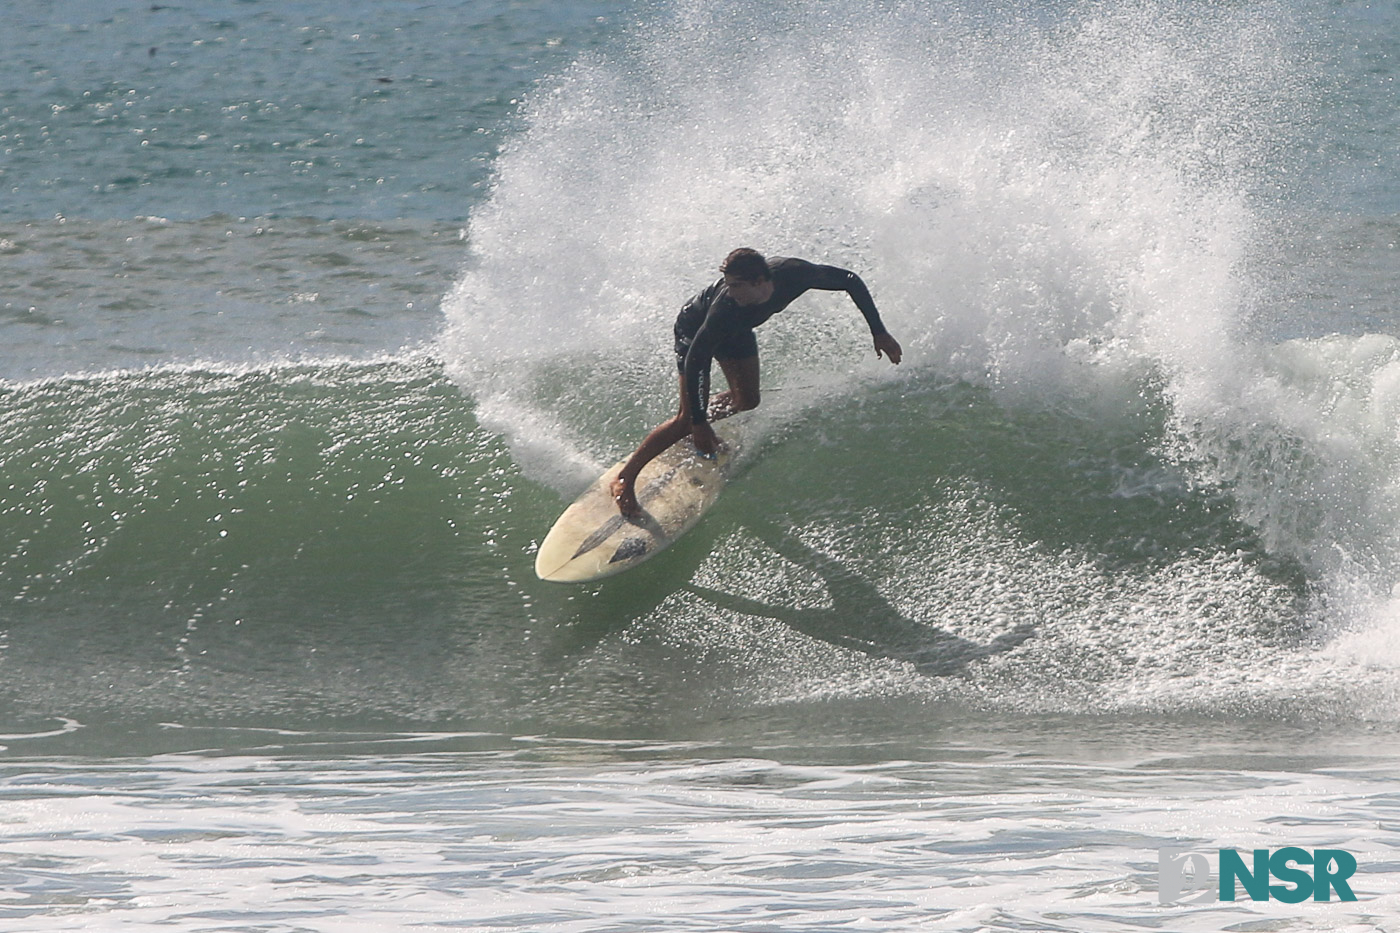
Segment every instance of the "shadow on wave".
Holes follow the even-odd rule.
[[[814,550],[795,537],[768,526],[761,534],[751,525],[746,528],[781,557],[821,578],[832,602],[829,608],[799,608],[769,603],[694,584],[682,588],[723,610],[776,620],[806,636],[843,649],[856,651],[869,657],[907,663],[924,676],[949,676],[957,674],[973,661],[1012,650],[1034,636],[1033,625],[1022,624],[982,645],[904,615],[886,598],[872,581],[839,561]]]

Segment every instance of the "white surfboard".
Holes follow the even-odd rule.
[[[540,546],[534,567],[540,579],[555,582],[589,582],[631,569],[663,550],[696,524],[705,511],[717,500],[738,448],[737,431],[727,423],[716,428],[722,444],[714,460],[701,457],[687,438],[667,450],[641,470],[635,490],[644,514],[633,520],[623,519],[608,487],[624,465],[625,459],[612,466],[560,516]]]

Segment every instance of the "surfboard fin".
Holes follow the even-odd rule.
[[[632,537],[624,540],[608,563],[615,563],[630,560],[646,554],[651,542],[647,538]]]

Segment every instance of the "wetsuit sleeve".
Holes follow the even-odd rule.
[[[870,329],[872,336],[878,336],[887,332],[882,322],[872,296],[862,279],[853,272],[833,266],[805,263],[806,287],[822,290],[845,291],[863,315]]]
[[[686,354],[683,372],[686,392],[689,404],[692,424],[699,424],[707,422],[706,402],[701,388],[702,382],[711,365],[718,329],[708,316],[695,335]]]

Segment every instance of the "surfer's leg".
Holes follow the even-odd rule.
[[[677,442],[690,435],[692,428],[688,399],[683,374],[680,378],[680,409],[677,415],[655,428],[643,441],[627,461],[612,484],[611,491],[623,515],[632,517],[641,514],[641,508],[636,498],[635,489],[636,479],[645,465]]]
[[[739,412],[754,409],[760,404],[760,368],[757,354],[740,358],[718,360],[729,386],[729,390],[715,397],[708,411],[710,420],[717,420]]]

